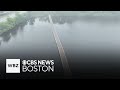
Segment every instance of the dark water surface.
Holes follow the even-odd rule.
[[[112,18],[113,19],[105,19],[100,17],[98,18],[92,18],[70,17],[62,16],[60,17],[52,17],[55,28],[58,33],[67,57],[69,65],[74,77],[77,78],[96,78],[100,77],[107,78],[119,78],[120,76],[120,20]],[[34,74],[26,73],[18,75],[19,76],[15,75],[14,78],[45,78],[52,77],[62,77],[63,75],[63,70],[58,51],[52,32],[51,24],[50,24],[47,16],[43,17],[32,19],[20,26],[16,29],[6,33],[0,36],[0,61],[1,73],[5,73],[5,59],[8,58],[32,59],[51,59],[55,60],[55,66],[56,70],[55,73],[45,74],[42,75],[41,73]],[[12,78],[14,74],[8,74],[7,73],[6,78]]]

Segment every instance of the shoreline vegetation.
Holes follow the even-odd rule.
[[[1,35],[6,32],[12,30],[16,27],[23,23],[31,18],[35,18],[41,16],[47,16],[49,14],[53,16],[82,16],[82,18],[87,18],[88,20],[88,17],[94,17],[95,19],[96,15],[98,18],[99,16],[103,18],[100,18],[100,19],[104,18],[103,19],[107,18],[110,19],[115,19],[115,17],[118,21],[120,18],[120,11],[28,11],[26,12],[21,14],[18,12],[15,13],[15,17],[7,17],[6,21],[2,22],[0,22],[0,35]]]
[[[7,20],[3,22],[0,22],[0,35],[1,35],[6,32],[13,29],[14,28],[20,24],[26,21],[27,19],[27,13],[21,14],[18,12],[16,12],[15,15],[15,17],[7,17]]]

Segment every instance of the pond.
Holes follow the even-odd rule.
[[[87,18],[71,16],[52,16],[53,22],[56,30],[62,43],[64,49],[70,66],[72,73],[73,71],[73,76],[80,78],[83,77],[90,75],[90,74],[87,75],[86,73],[92,73],[91,77],[92,76],[99,74],[98,76],[102,75],[103,73],[106,75],[110,75],[113,73],[114,76],[117,72],[118,76],[120,73],[120,26],[120,20],[114,18],[110,19],[108,18],[106,19],[102,17],[87,17]],[[63,71],[58,51],[52,32],[51,24],[49,22],[48,16],[42,16],[44,17],[34,18],[28,21],[16,29],[6,33],[0,36],[0,57],[1,61],[0,62],[3,67],[3,65],[2,64],[6,58],[10,58],[31,59],[54,59],[56,63],[56,71],[60,73],[64,72]],[[97,74],[92,74],[95,73]]]

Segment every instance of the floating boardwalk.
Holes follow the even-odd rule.
[[[57,46],[60,56],[62,64],[64,71],[64,75],[68,77],[72,75],[71,72],[70,68],[69,67],[68,61],[64,51],[64,49],[58,35],[55,29],[52,19],[51,15],[49,15],[49,19],[53,29],[52,30],[53,35],[56,42]]]

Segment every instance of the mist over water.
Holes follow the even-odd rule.
[[[119,68],[120,70],[120,65],[119,67],[120,61],[120,20],[115,18],[109,18],[105,19],[102,17],[97,17],[93,18],[89,17],[84,18],[80,16],[81,17],[75,16],[68,16],[70,17],[64,16],[52,16],[53,22],[56,30],[62,43],[64,49],[70,65],[72,71],[75,72],[80,72],[77,74],[89,72],[90,74],[89,70],[97,72],[102,73],[104,72],[108,74],[107,72],[109,72],[114,69],[118,73],[120,73]],[[36,18],[28,21],[24,24],[16,29],[4,34],[0,36],[0,55],[1,61],[5,60],[5,58],[38,58],[43,59],[41,58],[48,59],[56,59],[57,63],[61,63],[60,60],[59,54],[57,48],[52,32],[51,24],[49,23],[48,16],[43,17],[45,18],[41,17]],[[103,67],[105,71],[102,72]],[[87,71],[82,71],[85,70]]]

